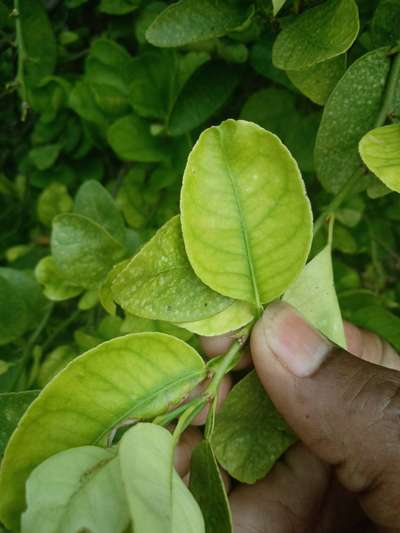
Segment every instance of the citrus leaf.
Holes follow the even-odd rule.
[[[38,394],[40,391],[25,391],[21,392],[4,393],[0,394],[0,457],[2,456],[7,443],[19,420],[28,407]]]
[[[122,216],[117,208],[111,195],[98,181],[92,180],[88,180],[80,187],[76,195],[74,205],[74,212],[90,219],[100,225],[115,239],[123,245],[125,244],[126,235],[125,228]]]
[[[157,425],[141,423],[129,430],[124,436],[121,441],[119,452],[122,476],[125,486],[135,533],[204,533],[204,521],[198,505],[181,479],[174,470],[172,472],[173,442],[172,435],[165,429]]]
[[[51,251],[56,265],[61,274],[70,284],[86,288],[94,288],[100,285],[113,265],[124,257],[126,251],[121,244],[111,236],[105,228],[87,217],[74,213],[67,213],[55,217],[51,237]]]
[[[334,194],[338,193],[362,164],[358,151],[358,145],[362,136],[373,128],[381,106],[383,93],[390,67],[390,59],[387,54],[388,49],[382,48],[365,54],[353,63],[347,70],[332,92],[325,106],[316,141],[315,150],[315,164],[318,178],[326,190]]]
[[[43,293],[49,300],[56,301],[61,301],[72,298],[80,294],[83,289],[79,287],[70,284],[64,278],[60,272],[52,256],[47,256],[39,261],[35,269],[35,276],[37,280],[43,287]]]
[[[197,278],[187,258],[183,241],[179,216],[176,216],[166,223],[156,234],[138,253],[121,272],[117,274],[112,283],[111,289],[115,300],[125,311],[144,318],[178,322],[192,321],[206,318],[219,312],[228,307],[233,301],[214,292]]]
[[[400,193],[400,124],[393,124],[373,129],[366,134],[361,140],[359,146],[360,155],[363,161],[369,169],[390,189]]]
[[[196,351],[179,339],[160,333],[144,333],[125,336],[103,343],[75,359],[49,383],[27,410],[8,444],[0,470],[0,519],[7,525],[17,529],[20,514],[24,508],[24,492],[25,482],[34,468],[47,458],[65,449],[86,445],[103,444],[109,432],[117,425],[128,418],[138,419],[151,418],[165,411],[173,404],[177,403],[205,377],[205,364]]]
[[[162,141],[160,138],[152,136],[150,130],[150,125],[140,117],[132,113],[131,114],[121,118],[114,122],[107,131],[107,136],[109,144],[115,152],[122,160],[144,162],[157,162],[166,158],[166,151]]]
[[[342,54],[348,50],[356,38],[359,30],[358,8],[354,0],[327,0],[321,4],[308,10],[294,18],[293,22],[288,23],[279,34],[273,46],[273,64],[279,68],[287,70],[300,70],[304,69]]]
[[[190,489],[198,503],[203,514],[206,527],[206,533],[232,533],[232,519],[224,484],[220,474],[218,466],[211,447],[208,441],[202,441],[195,449],[191,458]]]
[[[245,302],[235,301],[228,307],[219,313],[208,318],[193,322],[186,322],[178,323],[177,325],[199,335],[206,336],[214,336],[224,334],[240,328],[247,324],[256,317],[256,312],[253,306]]]
[[[304,94],[312,101],[320,105],[324,105],[333,89],[346,70],[346,55],[342,54],[332,59],[322,62],[303,70],[288,70],[287,74],[291,82]]]
[[[218,461],[229,473],[234,478],[245,483],[253,483],[267,474],[279,458],[296,439],[292,432],[275,408],[258,379],[256,372],[252,371],[243,379],[233,387],[216,418],[216,422],[212,439],[212,445]]]
[[[395,45],[400,38],[400,0],[380,0],[374,14],[371,24],[371,33],[372,41],[375,47],[390,45]]]
[[[161,12],[147,30],[146,35],[148,42],[159,47],[174,47],[186,45],[195,42],[220,37],[242,26],[253,14],[254,8],[245,9],[240,3],[230,2],[221,2],[217,0],[182,0],[169,6]]]
[[[94,531],[98,533],[123,533],[130,522],[130,518],[120,471],[119,461],[113,450],[89,446],[66,450],[51,457],[39,465],[31,474],[26,485],[27,510],[22,515],[22,533],[70,533],[80,531]]]
[[[239,74],[237,70],[226,64],[221,62],[210,62],[200,67],[189,80],[183,88],[178,97],[171,114],[168,130],[170,134],[174,136],[183,134],[202,124],[204,122],[224,105],[233,92],[239,81]]]
[[[273,10],[273,16],[276,16],[278,13],[282,8],[286,2],[286,0],[272,0]]]
[[[309,322],[329,339],[341,347],[346,348],[346,343],[341,314],[335,290],[334,284],[331,251],[330,245],[327,245],[307,264],[299,276],[284,294],[283,299],[291,305]]]
[[[73,201],[68,192],[66,186],[61,183],[53,182],[46,189],[42,191],[38,199],[37,206],[37,212],[40,222],[50,227],[52,221],[57,214],[68,212],[72,210],[73,206]]]
[[[196,273],[203,282],[221,294],[252,303],[258,307],[280,295],[297,275],[304,265],[310,247],[312,218],[309,203],[297,165],[287,149],[276,136],[254,124],[243,121],[227,120],[217,127],[213,127],[203,132],[189,156],[184,175],[181,198],[182,226],[187,255]]]

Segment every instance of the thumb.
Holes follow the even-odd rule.
[[[318,333],[286,303],[278,302],[270,305],[254,328],[251,339],[251,346],[254,363],[260,379],[277,408],[300,438],[317,456],[335,467],[337,478],[347,489],[358,494],[360,503],[371,520],[385,528],[400,528],[400,372],[369,363],[335,347]]]

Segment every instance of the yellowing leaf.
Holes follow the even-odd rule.
[[[285,293],[283,299],[294,307],[307,320],[327,337],[341,347],[346,348],[346,343],[341,314],[334,285],[331,252],[331,248],[329,244],[323,250],[316,255],[305,267],[300,275]]]
[[[205,377],[205,364],[196,351],[179,339],[160,333],[131,334],[103,343],[75,359],[49,383],[25,413],[7,446],[0,470],[0,520],[13,530],[18,528],[20,514],[24,508],[24,492],[25,482],[34,468],[49,457],[65,449],[86,445],[103,444],[109,432],[119,423],[128,418],[141,419],[154,417],[178,402]]]
[[[132,314],[151,319],[179,322],[184,322],[203,319],[215,314],[227,308],[233,301],[214,292],[197,278],[187,258],[181,232],[180,219],[176,216],[166,223],[121,272],[117,274],[112,283],[112,292],[115,299],[123,309]]]
[[[22,533],[69,533],[81,531],[92,531],[98,533],[123,533],[130,522],[130,518],[120,471],[119,461],[113,450],[89,446],[66,450],[49,458],[38,466],[32,473],[27,482],[27,509],[22,516]]]
[[[135,533],[205,533],[204,521],[200,510],[192,495],[176,472],[172,471],[173,443],[172,435],[165,429],[157,425],[141,423],[129,430],[122,439],[119,452],[122,476],[125,486]]]
[[[310,247],[312,218],[309,203],[297,164],[281,141],[273,134],[252,123],[241,121],[227,120],[217,127],[210,128],[202,134],[189,156],[184,175],[181,199],[181,215],[183,234],[187,253],[193,268],[200,279],[214,290],[227,296],[252,303],[258,307],[280,295],[298,274],[304,265]]]
[[[276,67],[287,70],[299,70],[304,69],[342,54],[348,50],[356,38],[359,30],[358,8],[354,0],[328,0],[295,17],[293,21],[288,23],[280,33],[275,41],[273,48],[273,62]]]
[[[373,173],[390,189],[400,193],[400,124],[394,124],[372,129],[360,140],[359,149],[362,160]]]

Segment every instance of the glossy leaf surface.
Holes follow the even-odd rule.
[[[172,468],[173,447],[172,436],[165,428],[151,424],[139,424],[127,432],[122,439],[119,452],[122,475],[125,486],[135,533],[204,533],[204,521],[200,510],[195,500],[181,479]]]
[[[94,531],[98,533],[123,533],[130,522],[130,518],[120,471],[120,466],[115,451],[89,446],[66,450],[47,459],[34,470],[27,481],[27,509],[22,516],[22,533],[70,533],[80,531]]]
[[[206,533],[232,533],[232,520],[228,500],[225,489],[213,451],[208,441],[204,440],[194,450],[191,460],[190,483],[190,489],[197,501],[203,514],[206,527]]]
[[[44,460],[58,452],[73,447],[94,444],[103,444],[108,433],[119,423],[127,418],[140,419],[155,416],[183,398],[206,375],[204,362],[195,350],[176,338],[160,333],[143,333],[117,338],[102,344],[75,359],[52,380],[28,409],[8,444],[0,472],[0,491],[3,496],[0,502],[0,518],[7,525],[17,527],[20,514],[24,507],[24,485],[32,470]],[[25,446],[28,439],[31,445]]]
[[[183,241],[179,216],[173,218],[162,227],[156,234],[115,278],[112,283],[112,292],[115,300],[128,312],[145,318],[179,322],[185,322],[206,318],[227,308],[233,301],[214,292],[197,278],[187,258]]]
[[[299,70],[304,69],[342,54],[348,50],[356,38],[359,30],[358,8],[354,0],[327,0],[321,4],[306,11],[300,15],[295,17],[293,21],[287,24],[278,36],[273,46],[273,63],[279,68],[287,70]]]
[[[182,226],[186,250],[190,261],[196,273],[202,281],[221,294],[252,303],[258,306],[273,299],[283,292],[303,267],[309,250],[311,235],[311,215],[309,203],[297,165],[286,148],[276,136],[252,123],[241,121],[227,120],[217,127],[210,128],[203,133],[190,154],[185,171],[181,196]]]
[[[373,128],[382,103],[382,98],[390,66],[390,59],[387,55],[387,48],[381,48],[368,53],[356,60],[347,70],[331,94],[326,104],[317,137],[315,148],[315,161],[317,176],[326,190],[334,194],[340,190],[360,167],[362,163],[358,151],[358,144],[363,135]],[[369,87],[367,92],[364,87]]]
[[[216,418],[216,423],[212,440],[212,445],[218,461],[228,472],[234,478],[245,483],[253,483],[266,475],[279,458],[296,439],[289,427],[276,410],[257,377],[256,372],[252,371],[233,387]]]
[[[329,339],[341,347],[346,348],[346,343],[341,314],[334,285],[331,252],[331,248],[328,244],[323,250],[316,255],[305,267],[300,275],[284,294],[283,300],[287,302],[291,305],[309,322]]]
[[[376,128],[367,133],[361,140],[359,145],[359,149],[362,160],[371,171],[390,189],[400,193],[400,124],[393,124],[386,126]]]
[[[148,29],[146,33],[147,40],[156,47],[173,47],[186,45],[195,42],[220,37],[238,28],[244,24],[252,11],[237,2],[220,2],[216,0],[182,0],[169,6],[161,12]]]

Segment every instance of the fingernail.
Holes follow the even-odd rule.
[[[287,368],[290,372],[298,377],[306,377],[310,376],[317,371],[332,350],[333,345],[323,337],[315,330],[287,303],[280,301],[269,305],[265,311],[262,318],[262,323],[266,342],[270,349],[283,366]]]

